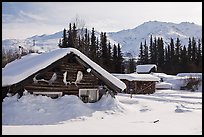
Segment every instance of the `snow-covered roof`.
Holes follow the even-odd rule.
[[[2,69],[2,87],[7,86],[15,84],[27,78],[31,75],[46,67],[67,55],[68,54],[72,52],[78,56],[85,62],[88,64],[100,74],[105,77],[116,86],[122,90],[124,90],[126,87],[125,83],[124,83],[117,78],[112,75],[97,64],[91,60],[86,56],[78,50],[74,48],[59,48],[61,49],[56,49],[47,53],[38,54],[36,53],[30,54],[12,62],[8,64],[3,68]]]
[[[130,74],[113,74],[114,76],[120,79],[125,79],[129,81],[158,81],[161,79],[157,77],[150,74],[142,74],[132,73]]]
[[[147,64],[143,65],[137,65],[136,68],[136,72],[139,73],[146,73],[150,72],[150,71],[154,66],[157,70],[157,66],[154,64]]]

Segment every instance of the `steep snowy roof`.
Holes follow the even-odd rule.
[[[136,72],[139,73],[144,73],[149,72],[154,66],[157,70],[157,66],[154,64],[146,64],[144,65],[137,65],[136,68]]]
[[[157,77],[150,74],[142,74],[132,73],[130,74],[113,74],[114,76],[120,79],[125,79],[129,81],[158,81],[161,79]]]
[[[62,58],[68,54],[72,52],[77,55],[85,62],[88,64],[100,74],[105,77],[110,81],[116,86],[122,90],[126,89],[126,85],[121,81],[102,68],[78,50],[74,48],[59,48],[61,49],[56,49],[47,53],[38,54],[34,53],[35,54],[30,54],[12,62],[8,64],[3,68],[2,69],[2,87],[12,85],[21,81],[27,78],[31,75],[48,66],[54,62]]]

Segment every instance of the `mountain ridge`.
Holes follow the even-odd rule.
[[[193,37],[196,39],[202,39],[202,26],[198,25],[194,23],[186,22],[182,22],[178,24],[170,22],[152,21],[148,21],[131,29],[126,29],[116,32],[107,32],[107,37],[113,45],[113,43],[120,43],[123,54],[124,53],[131,53],[135,56],[137,56],[139,52],[139,47],[141,42],[144,44],[145,39],[148,45],[151,34],[154,37],[162,37],[165,45],[166,45],[170,42],[170,38],[176,39],[177,37],[181,40],[181,44],[183,45],[187,45],[189,37]],[[35,45],[42,50],[50,51],[51,50],[56,48],[60,38],[62,38],[63,34],[63,31],[59,31],[57,32],[52,34],[48,34],[36,35],[21,40],[17,39],[10,39],[2,40],[2,46],[5,48],[18,48],[19,45],[28,49],[33,47],[34,43],[33,39],[34,41],[35,39]],[[96,31],[96,35],[99,37],[100,33]],[[91,32],[89,29],[89,33]]]

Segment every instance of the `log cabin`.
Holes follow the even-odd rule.
[[[40,54],[34,53],[25,56],[6,65],[2,70],[2,102],[4,97],[6,97],[7,93],[15,94],[18,93],[21,97],[25,90],[32,94],[41,95],[45,95],[50,96],[54,98],[59,96],[68,95],[74,95],[78,96],[85,102],[95,102],[99,100],[104,93],[109,92],[113,95],[124,90],[126,86],[123,82],[118,79],[90,59],[78,50],[74,48],[61,48],[49,52]]]
[[[157,77],[150,74],[142,74],[132,73],[130,74],[113,74],[114,76],[118,78],[125,83],[127,87],[124,91],[124,93],[131,94],[151,94],[155,92],[156,88],[155,89],[156,81],[157,83],[160,79]]]

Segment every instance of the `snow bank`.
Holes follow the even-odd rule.
[[[61,49],[56,49],[50,52],[41,54],[31,54],[27,56],[24,56],[22,59],[16,60],[8,64],[3,68],[2,69],[2,87],[12,85],[21,81],[25,79],[31,75],[48,66],[54,62],[62,58],[68,54],[72,52],[77,55],[94,69],[99,73],[105,77],[111,82],[122,90],[124,90],[126,87],[125,83],[124,83],[117,78],[112,75],[108,72],[102,68],[97,64],[91,60],[86,56],[78,50],[73,48],[59,48]]]
[[[52,99],[46,96],[40,96],[42,95],[37,96],[30,94],[25,91],[23,96],[19,99],[17,99],[17,95],[10,97],[6,97],[3,102],[2,105],[2,125],[37,125],[56,124],[65,121],[73,119],[81,119],[81,117],[91,117],[94,112],[99,111],[117,111],[121,112],[123,108],[117,100],[113,98],[109,95],[104,95],[98,102],[94,103],[83,103],[77,96],[73,95],[66,95],[56,99]]]
[[[188,77],[201,78],[202,80],[202,73],[178,73],[177,76],[184,77]]]
[[[171,88],[173,89],[180,90],[181,87],[186,86],[186,82],[188,78],[192,76],[194,77],[201,78],[202,81],[202,74],[200,73],[180,73],[176,75],[168,75],[164,73],[150,73],[153,75],[163,79],[163,82],[171,84]],[[198,89],[195,91],[202,91],[202,82],[198,85]],[[157,87],[160,86],[165,86],[161,84],[163,83],[159,82],[161,83],[157,83],[156,85]]]
[[[115,98],[114,98],[109,94],[105,94],[107,95],[103,95],[102,97],[98,102],[89,104],[92,109],[97,110],[103,111],[106,110],[118,111],[123,112],[125,110],[121,103]]]

